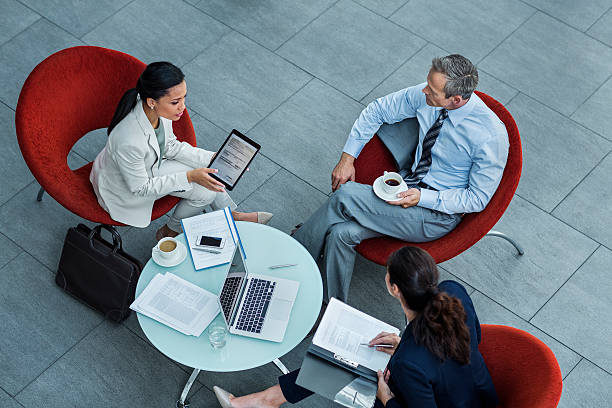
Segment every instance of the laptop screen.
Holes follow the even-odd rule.
[[[232,259],[229,265],[228,272],[222,289],[219,298],[223,315],[228,326],[231,324],[232,317],[239,303],[239,296],[246,281],[247,272],[243,254],[239,245],[236,245],[234,251]]]

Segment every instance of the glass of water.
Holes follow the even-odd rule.
[[[227,335],[228,331],[225,324],[220,322],[214,322],[209,325],[208,331],[208,335],[211,346],[215,349],[221,348],[225,346],[227,341]]]

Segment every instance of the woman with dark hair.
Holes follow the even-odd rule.
[[[370,345],[391,344],[392,348],[377,347],[377,351],[392,354],[386,370],[378,372],[378,386],[376,408],[418,407],[479,408],[495,407],[498,403],[496,394],[490,375],[478,348],[480,340],[480,326],[471,299],[462,285],[454,281],[444,281],[438,285],[438,272],[435,262],[428,253],[416,247],[404,247],[392,254],[388,260],[385,280],[388,293],[398,300],[409,323],[402,336],[383,332],[370,341]],[[279,378],[279,384],[261,392],[236,398],[221,388],[213,387],[222,408],[275,408],[286,402],[296,403],[313,393],[295,384],[298,374],[297,370]]]
[[[213,152],[194,147],[187,143],[178,141],[172,131],[172,122],[179,120],[184,112],[187,89],[183,73],[179,68],[168,62],[155,62],[148,65],[137,81],[136,87],[125,92],[118,105],[107,131],[109,137],[106,146],[96,158],[90,175],[90,179],[100,204],[115,221],[138,227],[145,227],[150,224],[153,205],[156,200],[166,195],[171,195],[182,198],[167,223],[157,231],[156,239],[178,235],[182,230],[180,220],[200,213],[209,204],[214,210],[230,206],[236,220],[267,223],[273,214],[263,212],[243,213],[235,211],[236,205],[224,189],[224,185],[209,175],[217,171],[206,167],[214,156]]]

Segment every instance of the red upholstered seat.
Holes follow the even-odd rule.
[[[79,46],[62,50],[48,57],[37,66],[28,77],[21,91],[16,111],[16,128],[19,145],[26,163],[41,187],[61,205],[81,217],[93,222],[114,225],[122,225],[112,219],[99,205],[89,179],[92,162],[72,172],[67,165],[67,157],[73,145],[88,132],[108,126],[118,102],[125,91],[133,87],[146,65],[138,59],[118,51],[92,46]],[[187,112],[172,126],[178,140],[186,141],[195,146],[196,140],[192,123]],[[178,203],[179,198],[167,196],[156,201],[153,209],[152,220],[162,216]]]
[[[364,241],[356,247],[357,252],[366,258],[381,265],[385,265],[389,255],[399,248],[408,245],[417,246],[425,250],[439,263],[443,262],[456,256],[472,246],[490,231],[503,214],[512,199],[519,182],[522,165],[522,154],[520,137],[515,121],[503,105],[491,97],[481,92],[475,91],[478,95],[506,126],[509,139],[509,152],[507,162],[500,185],[487,206],[482,212],[466,214],[455,229],[443,237],[436,240],[424,243],[411,243],[388,237],[373,238]],[[372,184],[377,177],[385,171],[397,171],[393,158],[377,135],[366,145],[355,161],[356,181],[360,183]]]
[[[562,390],[562,377],[560,368],[552,351],[541,341],[527,332],[507,326],[493,325],[481,325],[482,339],[479,349],[490,372],[502,407],[523,408],[551,408],[556,407],[560,399]]]

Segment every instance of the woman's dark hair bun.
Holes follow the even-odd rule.
[[[462,364],[467,364],[470,360],[470,337],[466,322],[466,313],[459,299],[455,298],[440,290],[438,286],[439,274],[434,260],[429,254],[420,248],[407,246],[396,251],[388,258],[387,267],[390,283],[398,286],[406,307],[416,312],[416,316],[410,323],[409,327],[412,331],[417,343],[422,344],[442,361],[448,358],[452,359]]]
[[[135,87],[126,91],[120,100],[107,130],[108,136],[118,123],[126,117],[136,105],[138,94],[142,100],[149,98],[156,100],[167,94],[169,89],[184,82],[184,74],[179,68],[169,62],[153,62],[147,66],[138,79]]]

